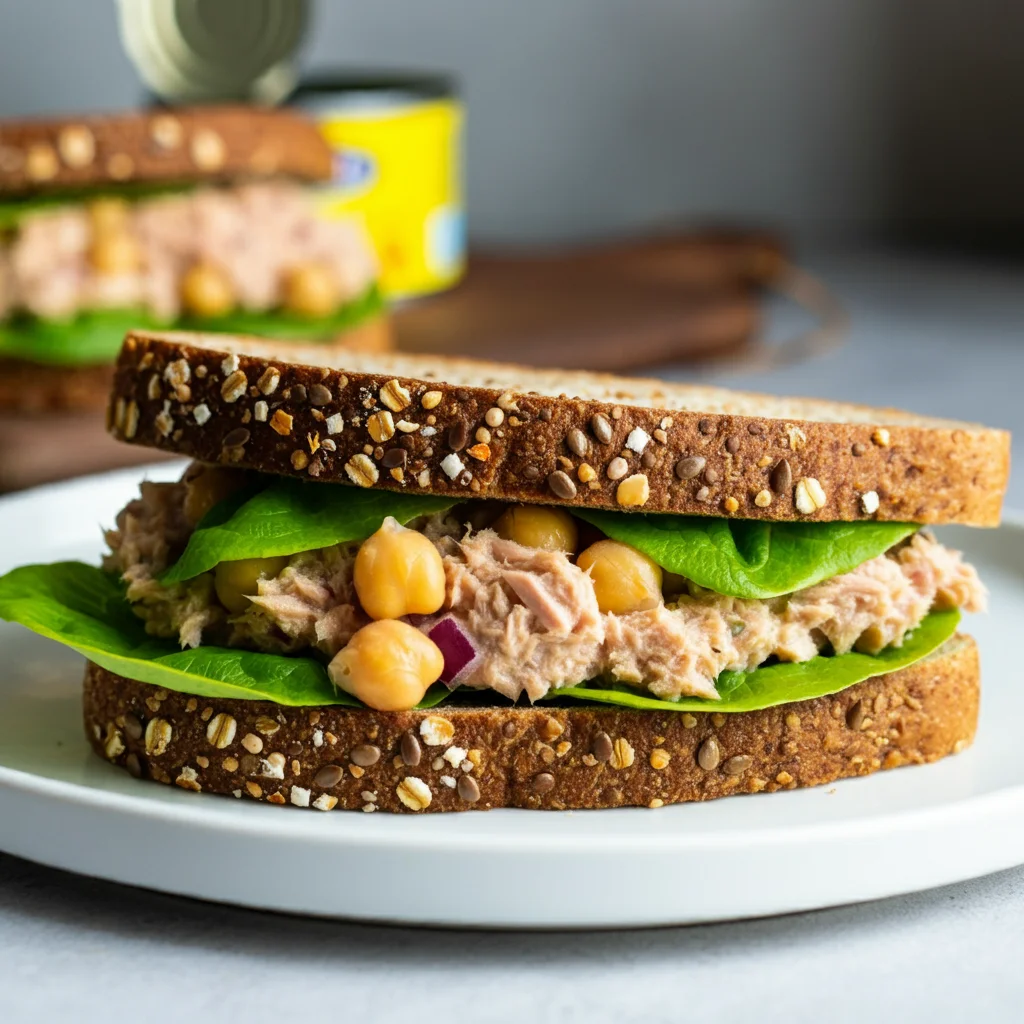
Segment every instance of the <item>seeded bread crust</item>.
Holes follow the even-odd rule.
[[[436,494],[653,512],[720,515],[771,520],[847,521],[867,519],[996,526],[1009,471],[1010,434],[971,424],[855,405],[780,398],[611,375],[536,371],[502,364],[406,355],[352,355],[251,339],[172,332],[130,332],[119,356],[108,415],[110,429],[119,439],[216,463],[228,463],[301,478]]]
[[[496,808],[573,809],[662,805],[816,785],[908,764],[924,764],[963,750],[974,738],[979,704],[979,663],[973,639],[959,635],[930,657],[906,669],[869,680],[833,696],[743,714],[665,714],[579,705],[568,707],[464,707],[392,713],[336,708],[287,708],[266,702],[196,698],[131,681],[89,663],[84,680],[84,713],[87,738],[99,755],[137,776],[195,791],[324,810],[443,811]]]
[[[293,112],[240,106],[215,106],[169,111],[157,110],[54,120],[12,121],[0,123],[0,197],[71,188],[115,186],[127,183],[204,182],[251,176],[285,175],[313,181],[330,179],[332,172],[332,154],[313,123]]]

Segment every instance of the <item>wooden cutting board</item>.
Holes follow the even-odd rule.
[[[775,279],[785,262],[777,240],[754,233],[703,232],[561,252],[521,254],[478,254],[472,257],[465,280],[449,293],[400,308],[393,314],[397,345],[403,351],[468,356],[541,366],[629,372],[660,363],[724,356],[747,346],[760,327],[759,289]]]
[[[63,413],[48,415],[0,415],[0,492],[9,492],[96,472],[166,460],[170,457],[160,452],[114,441],[106,432],[103,411],[92,413]]]

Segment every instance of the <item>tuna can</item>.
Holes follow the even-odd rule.
[[[375,244],[380,262],[382,290],[389,299],[408,299],[430,294],[452,286],[464,271],[466,242],[462,181],[462,142],[463,110],[453,81],[440,74],[316,78],[302,85],[291,100],[313,118],[335,155],[334,179],[320,188],[319,194],[326,216],[360,216]]]

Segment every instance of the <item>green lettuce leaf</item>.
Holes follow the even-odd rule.
[[[111,363],[115,360],[126,332],[131,328],[158,326],[141,312],[128,310],[86,311],[67,321],[47,320],[24,316],[0,323],[0,356],[28,360],[38,363],[65,366],[79,366]]]
[[[917,525],[885,522],[774,522],[721,518],[609,512],[587,509],[572,509],[573,514],[600,529],[609,537],[632,546],[666,569],[717,593],[745,599],[766,599],[791,593],[853,569],[892,547],[918,530]]]
[[[715,682],[721,699],[714,701],[688,697],[675,703],[644,695],[624,685],[599,682],[560,689],[544,699],[566,698],[610,704],[641,710],[686,712],[711,711],[726,713],[752,711],[787,703],[815,698],[838,692],[864,680],[909,666],[927,656],[953,636],[960,620],[959,610],[930,613],[913,632],[907,634],[901,647],[888,647],[875,656],[854,652],[837,656],[820,656],[801,663],[778,663],[745,672],[724,671]]]
[[[326,318],[306,318],[280,310],[263,312],[236,310],[222,317],[210,318],[183,317],[172,322],[158,320],[144,310],[119,309],[84,311],[70,320],[49,320],[22,315],[0,324],[0,356],[24,359],[39,363],[68,366],[99,364],[113,362],[119,352],[125,333],[131,328],[174,329],[241,334],[269,335],[275,339],[325,341],[381,312],[385,304],[375,284],[361,296]]]
[[[118,580],[99,569],[76,561],[18,568],[0,578],[0,618],[24,625],[36,633],[70,647],[107,670],[146,683],[202,697],[265,700],[285,706],[335,705],[361,707],[361,702],[332,685],[322,662],[313,657],[294,657],[214,647],[181,650],[174,641],[148,636],[141,620],[134,615]],[[446,686],[433,685],[418,708],[433,708],[450,694]]]
[[[0,618],[20,623],[39,634],[69,646],[104,668],[132,679],[199,696],[270,700],[288,706],[335,704],[359,706],[359,702],[333,687],[322,664],[313,658],[299,658],[212,647],[181,650],[175,641],[148,636],[141,620],[134,615],[117,578],[98,569],[75,561],[46,565],[32,565],[15,569],[0,579]]]
[[[0,618],[22,624],[37,633],[72,648],[103,667],[131,679],[198,696],[266,700],[286,706],[333,705],[362,706],[358,701],[332,686],[322,662],[313,657],[274,655],[212,647],[183,651],[172,641],[148,636],[141,621],[132,612],[118,581],[100,569],[75,562],[20,567],[0,578]],[[835,657],[819,657],[801,664],[779,664],[744,673],[723,673],[718,682],[721,701],[690,699],[672,703],[644,696],[626,687],[596,682],[562,689],[551,696],[656,711],[748,711],[834,693],[864,679],[904,667],[930,654],[954,633],[960,613],[949,611],[930,614],[899,648],[890,648],[875,656],[853,653]],[[446,687],[435,685],[418,707],[435,707],[450,696]]]
[[[214,568],[219,562],[293,554],[364,539],[374,533],[388,515],[403,524],[414,518],[443,511],[455,504],[451,498],[342,486],[325,485],[269,476],[267,486],[252,496],[235,497],[214,507],[192,534],[181,558],[160,577],[164,584],[182,582]]]
[[[916,525],[897,523],[776,523],[712,518],[614,513],[574,508],[573,514],[650,556],[659,565],[720,594],[749,599],[765,599],[788,594],[850,570],[884,552],[919,529]],[[386,516],[392,515],[400,522],[442,511],[454,503],[448,498],[312,484],[269,478],[265,489],[240,505],[214,509],[193,535],[182,558],[161,577],[165,583],[181,582],[213,568],[219,561],[285,555],[365,538],[375,531]]]

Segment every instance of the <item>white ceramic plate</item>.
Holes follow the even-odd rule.
[[[552,928],[662,925],[776,914],[877,898],[962,880],[1024,862],[1024,759],[1020,754],[1020,724],[1024,719],[1019,652],[1024,611],[1024,519],[995,531],[949,529],[944,538],[965,550],[992,590],[992,611],[967,623],[981,644],[985,681],[982,719],[976,745],[966,753],[928,767],[902,769],[827,787],[664,808],[555,813],[511,810],[418,817],[336,812],[321,814],[194,794],[138,781],[91,754],[83,737],[79,709],[80,658],[15,626],[0,625],[0,849],[71,871],[173,893],[282,911],[419,924]],[[25,562],[75,558],[95,560],[101,549],[100,529],[135,491],[141,472],[133,469],[0,500],[0,571]],[[153,478],[171,478],[179,467],[152,469]]]

